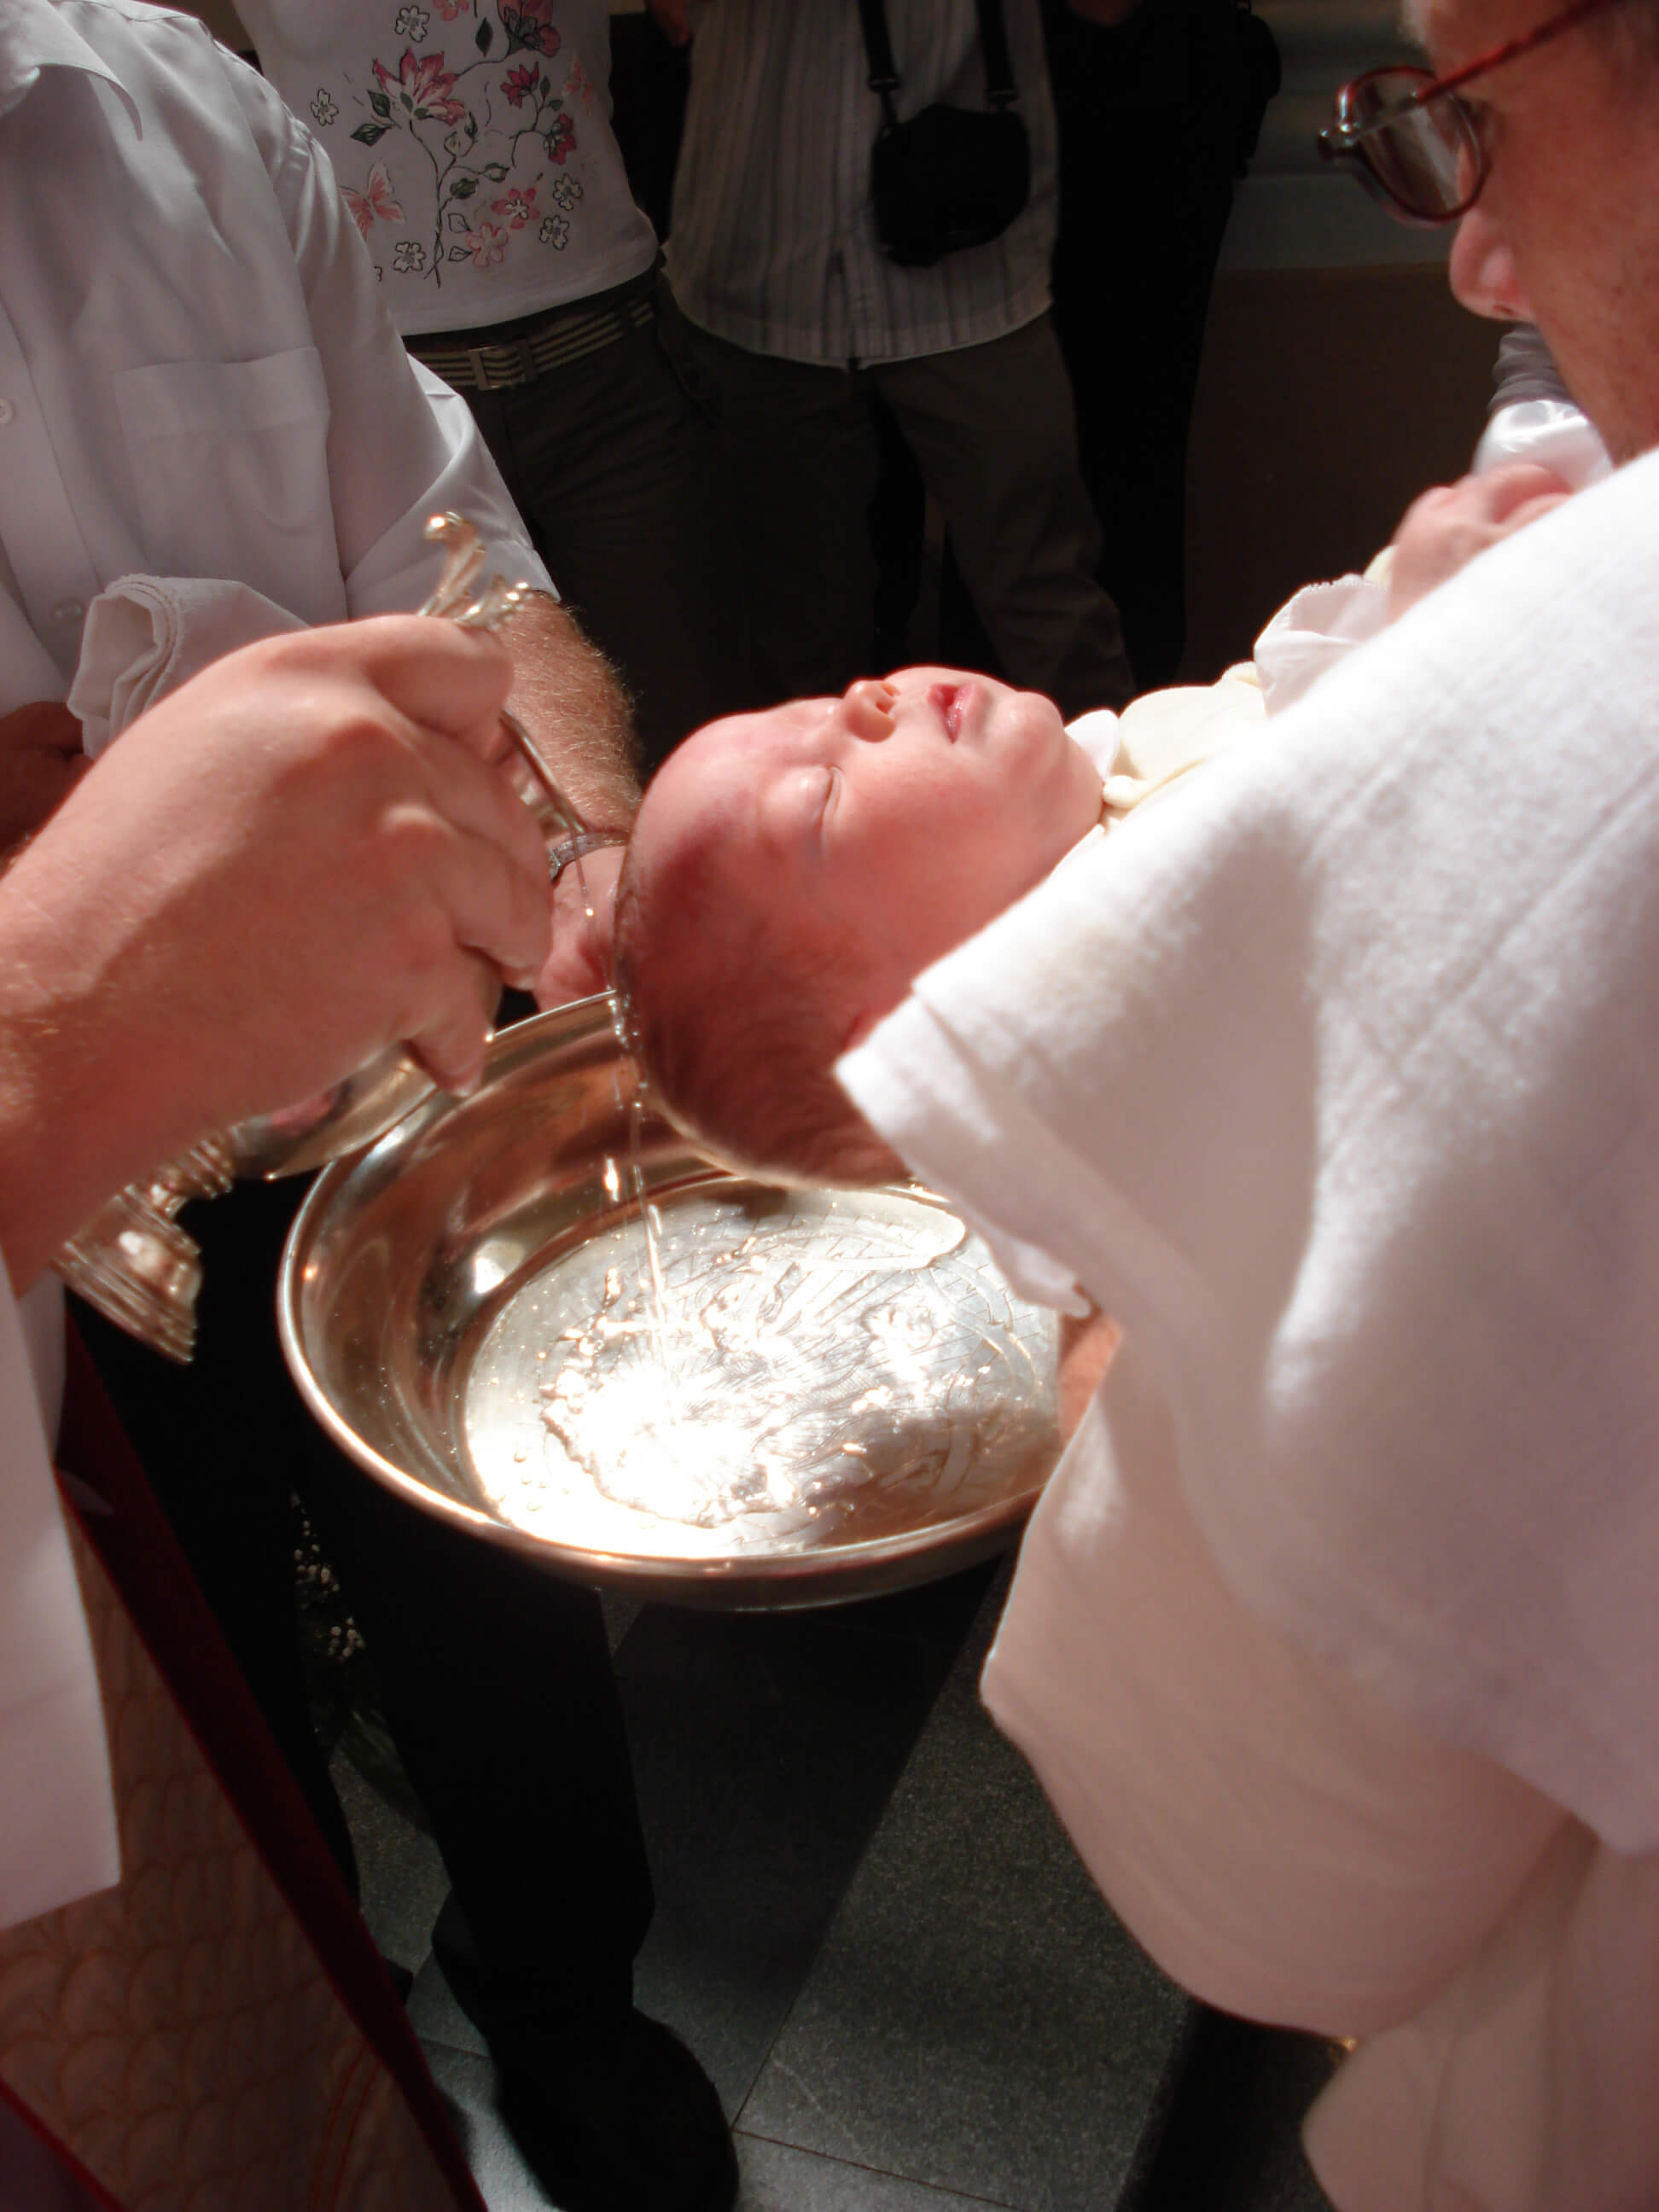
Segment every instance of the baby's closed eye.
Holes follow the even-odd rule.
[[[842,781],[840,770],[828,763],[811,763],[791,769],[780,776],[763,804],[763,816],[769,835],[781,845],[796,848],[818,840],[838,793]]]

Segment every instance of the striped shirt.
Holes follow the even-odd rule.
[[[898,268],[881,252],[871,207],[870,160],[882,112],[872,90],[856,0],[697,0],[690,103],[674,191],[668,270],[679,305],[695,324],[750,351],[814,364],[915,357],[988,342],[1032,321],[1048,307],[1056,208],[1055,125],[1036,0],[1004,0],[1010,52],[1032,155],[1032,192],[1024,211],[999,240],[947,256],[932,268]],[[904,118],[936,100],[970,109],[984,106],[985,73],[973,0],[885,0]]]

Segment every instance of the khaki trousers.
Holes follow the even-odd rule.
[[[912,359],[829,368],[750,354],[679,319],[677,335],[686,378],[716,422],[726,461],[761,691],[768,698],[836,693],[872,665],[876,570],[869,516],[878,471],[877,399],[890,411],[945,520],[961,574],[1010,680],[1054,697],[1066,715],[1125,702],[1133,688],[1115,606],[1096,581],[1099,529],[1079,473],[1074,403],[1048,315],[988,343]]]

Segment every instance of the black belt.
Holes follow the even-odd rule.
[[[599,351],[651,324],[653,312],[650,295],[652,278],[639,291],[599,307],[580,301],[553,310],[507,339],[490,338],[486,330],[404,340],[408,351],[454,388],[489,392],[521,386],[574,361]],[[483,343],[467,343],[475,337]]]

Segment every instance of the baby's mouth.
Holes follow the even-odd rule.
[[[961,734],[963,717],[972,690],[972,686],[939,684],[930,688],[929,701],[940,716],[948,738],[954,743]]]

